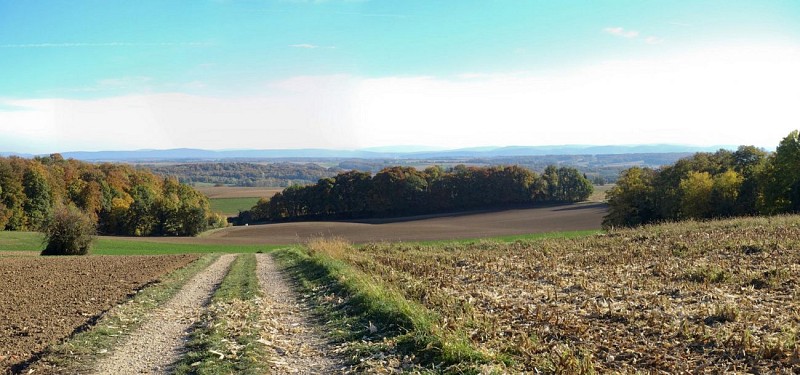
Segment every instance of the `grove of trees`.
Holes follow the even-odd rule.
[[[91,164],[70,159],[65,161],[58,153],[47,157],[25,159],[17,157],[0,158],[0,230],[42,230],[53,215],[55,207],[72,206],[89,216],[100,233],[143,236],[152,235],[195,235],[211,227],[226,225],[224,217],[211,212],[207,198],[189,186],[180,183],[174,178],[160,177],[145,169],[137,169],[125,164]]]
[[[800,134],[795,130],[782,140],[773,154],[752,146],[740,146],[736,151],[720,150],[714,153],[698,153],[691,157],[680,160],[674,164],[657,169],[633,167],[622,172],[615,187],[608,192],[609,212],[603,223],[604,227],[629,226],[666,221],[674,221],[684,219],[696,219],[800,212]]]
[[[433,166],[423,170],[398,166],[386,168],[374,175],[366,172],[352,171],[339,174],[334,177],[321,179],[314,185],[289,187],[269,199],[262,199],[251,210],[240,213],[239,222],[292,220],[305,219],[383,217],[440,212],[514,204],[523,204],[537,202],[572,202],[584,200],[594,191],[591,182],[574,168],[548,166],[540,176],[533,171],[517,166],[469,167],[460,165],[449,169]]]

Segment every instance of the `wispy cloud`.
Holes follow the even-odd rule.
[[[625,38],[635,38],[639,36],[639,31],[633,30],[627,30],[622,27],[608,27],[604,29],[604,33],[605,32],[612,35]]]
[[[663,40],[662,38],[651,36],[645,38],[645,42],[648,44],[659,44],[664,41]]]
[[[664,39],[659,37],[650,35],[643,35],[637,30],[632,30],[626,29],[622,27],[606,27],[602,31],[613,36],[627,39],[638,40],[645,42],[644,43],[653,45],[662,43]]]
[[[310,49],[315,49],[319,48],[324,49],[334,49],[337,47],[333,46],[320,46],[312,44],[306,43],[303,43],[299,44],[293,44],[288,46],[293,48]]]
[[[60,43],[32,43],[10,44],[0,44],[0,48],[63,48],[96,47],[149,47],[172,46],[209,46],[213,43],[203,42],[158,42],[154,43],[132,42],[102,42],[98,43],[78,42],[64,42]]]

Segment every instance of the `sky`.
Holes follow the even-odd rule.
[[[800,1],[456,0],[0,0],[0,152],[42,153],[79,151],[190,148],[219,149],[285,149],[308,148],[346,149],[406,145],[447,149],[484,146],[675,144],[692,145],[754,145],[771,149],[792,130],[800,127]]]

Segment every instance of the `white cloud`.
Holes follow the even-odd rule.
[[[616,36],[626,38],[635,38],[639,36],[639,32],[635,30],[626,30],[621,27],[608,27],[603,30],[607,33]]]
[[[270,87],[271,95],[230,98],[222,98],[172,93],[124,96],[104,99],[84,100],[49,99],[21,100],[8,100],[1,104],[25,109],[13,111],[0,111],[0,133],[4,134],[0,144],[0,150],[45,153],[57,151],[193,147],[214,149],[233,148],[295,148],[310,147],[335,148],[354,144],[354,138],[347,126],[349,119],[346,85],[341,80],[320,80],[319,83],[293,89]]]
[[[800,48],[775,47],[754,49],[711,49],[669,59],[622,61],[613,61],[555,75],[541,76],[534,74],[492,75],[453,81],[424,77],[370,79],[362,81],[355,107],[356,134],[382,145],[403,143],[440,145],[453,147],[487,145],[678,143],[706,145],[719,144],[753,144],[771,147],[800,123],[800,112],[795,104],[800,100],[800,71],[793,67],[800,64]]]
[[[773,148],[789,131],[800,126],[800,69],[800,46],[778,45],[770,47],[719,47],[658,59],[613,61],[541,75],[534,71],[505,74],[472,73],[451,78],[427,77],[385,77],[371,78],[342,75],[296,77],[264,85],[261,96],[222,98],[171,93],[131,96],[92,100],[39,99],[35,100],[0,100],[0,147],[1,151],[44,152],[79,150],[195,147],[216,149],[231,148],[349,148],[408,144],[450,147],[501,145],[674,143],[706,145],[717,144],[751,144]],[[3,112],[3,107],[17,109]]]
[[[629,39],[635,39],[640,40],[647,44],[653,45],[662,43],[664,39],[659,37],[653,36],[647,36],[641,35],[640,31],[634,30],[628,30],[622,27],[607,27],[602,30],[606,33],[618,37]]]

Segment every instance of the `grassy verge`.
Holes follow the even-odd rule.
[[[278,245],[232,245],[210,244],[185,244],[133,241],[121,238],[107,237],[102,237],[97,239],[91,253],[98,255],[150,255],[173,254],[200,253],[248,253],[265,252],[282,247]]]
[[[469,345],[465,335],[445,331],[440,328],[442,324],[441,317],[420,305],[406,299],[399,293],[373,278],[356,270],[338,258],[336,254],[350,250],[349,245],[340,241],[320,240],[309,244],[309,251],[296,248],[280,250],[275,253],[276,258],[297,280],[303,293],[311,295],[315,300],[318,314],[322,316],[334,340],[342,344],[346,348],[345,352],[355,372],[365,372],[392,364],[406,371],[413,370],[426,372],[477,373],[486,359]]]
[[[176,374],[259,374],[266,373],[266,353],[264,345],[259,342],[260,334],[258,299],[259,289],[256,271],[256,259],[254,254],[244,254],[237,257],[226,276],[214,294],[208,309],[192,333],[187,347],[188,351],[176,367]]]
[[[231,245],[209,244],[187,244],[177,243],[151,242],[144,240],[131,240],[126,238],[112,237],[97,237],[90,253],[94,255],[157,255],[199,253],[248,253],[265,252],[282,247],[278,245]],[[0,231],[0,251],[23,251],[40,252],[44,247],[41,234],[36,232],[22,232]]]
[[[94,325],[85,330],[74,335],[62,343],[48,348],[41,356],[27,371],[51,373],[87,373],[101,355],[109,352],[120,342],[121,338],[136,330],[142,323],[147,314],[172,297],[184,286],[186,282],[217,259],[219,255],[208,254],[184,267],[173,272],[162,278],[160,282],[141,290],[130,300],[113,308],[101,316]]]

